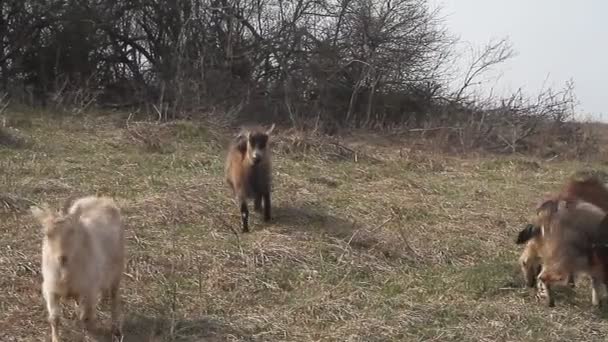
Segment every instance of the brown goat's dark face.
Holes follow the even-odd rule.
[[[265,131],[260,129],[256,129],[246,132],[243,137],[243,141],[241,150],[246,154],[246,158],[250,160],[253,165],[257,165],[258,164],[267,157],[268,151],[268,143],[270,134],[274,128],[274,123],[269,129]]]
[[[247,142],[248,146],[247,150],[249,154],[249,157],[254,165],[258,165],[261,160],[263,160],[267,151],[266,150],[268,140],[269,136],[265,133],[260,132],[256,132],[249,135]]]

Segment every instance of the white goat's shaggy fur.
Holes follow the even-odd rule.
[[[59,303],[61,299],[74,298],[78,304],[79,317],[88,328],[94,327],[95,308],[101,295],[106,294],[110,296],[112,309],[112,334],[117,337],[122,336],[120,318],[121,310],[119,288],[124,265],[125,254],[124,249],[124,229],[119,209],[111,198],[104,197],[88,196],[77,200],[63,213],[55,212],[46,207],[41,208],[33,207],[30,211],[42,226],[44,234],[42,249],[42,272],[43,278],[42,291],[47,307],[53,342],[59,341],[58,329],[60,308]]]

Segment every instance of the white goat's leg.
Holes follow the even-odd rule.
[[[110,290],[111,309],[112,331],[112,337],[113,341],[122,341],[122,306],[120,294],[120,285],[118,281]]]
[[[78,313],[80,321],[84,324],[84,327],[89,330],[93,330],[95,327],[95,320],[96,298],[93,291],[92,292],[79,296],[78,301]]]
[[[48,314],[48,320],[51,327],[51,342],[60,342],[58,329],[60,324],[60,299],[58,295],[49,291],[43,289],[43,295],[46,302]]]

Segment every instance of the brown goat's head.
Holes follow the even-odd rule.
[[[523,277],[525,282],[528,287],[534,287],[536,283],[536,276],[540,273],[541,269],[541,260],[540,256],[542,245],[542,240],[535,236],[530,239],[526,241],[526,245],[522,254],[519,259],[519,263]],[[537,227],[533,227],[537,232],[541,229]]]
[[[251,164],[256,165],[266,158],[268,153],[268,143],[269,137],[274,129],[275,125],[274,123],[270,128],[265,130],[260,127],[256,127],[242,130],[237,137],[238,147],[240,151]]]
[[[48,247],[47,251],[53,260],[61,267],[66,267],[74,257],[78,248],[80,248],[80,239],[78,238],[80,221],[80,211],[78,210],[72,214],[64,214],[53,211],[47,205],[41,208],[35,206],[30,209],[32,214],[41,225],[44,235],[45,242]]]
[[[526,245],[522,254],[519,259],[519,262],[523,276],[527,286],[534,287],[537,277],[541,270],[541,262],[540,257],[543,247],[543,234],[550,225],[551,218],[558,209],[558,202],[552,199],[546,199],[537,206],[535,218],[531,219],[533,223],[529,223],[519,232],[516,240],[516,244],[524,244]]]

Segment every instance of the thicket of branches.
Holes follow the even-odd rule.
[[[546,91],[534,102],[516,94],[511,98],[483,102],[471,91],[489,69],[513,55],[507,40],[492,43],[475,53],[458,89],[450,91],[448,84],[455,43],[444,27],[437,12],[430,10],[425,0],[52,0],[15,0],[0,2],[0,85],[12,100],[30,104],[84,110],[93,105],[120,108],[143,108],[165,119],[217,109],[222,113],[245,115],[251,118],[330,126],[358,126],[406,124],[419,126],[429,122],[458,122],[461,139],[465,128],[472,144],[492,136],[494,141],[505,141],[500,148],[517,148],[525,137],[533,133],[537,123],[550,117],[562,123],[568,115],[573,98],[569,87],[562,92]],[[518,130],[508,138],[489,124],[497,120],[507,121]]]

